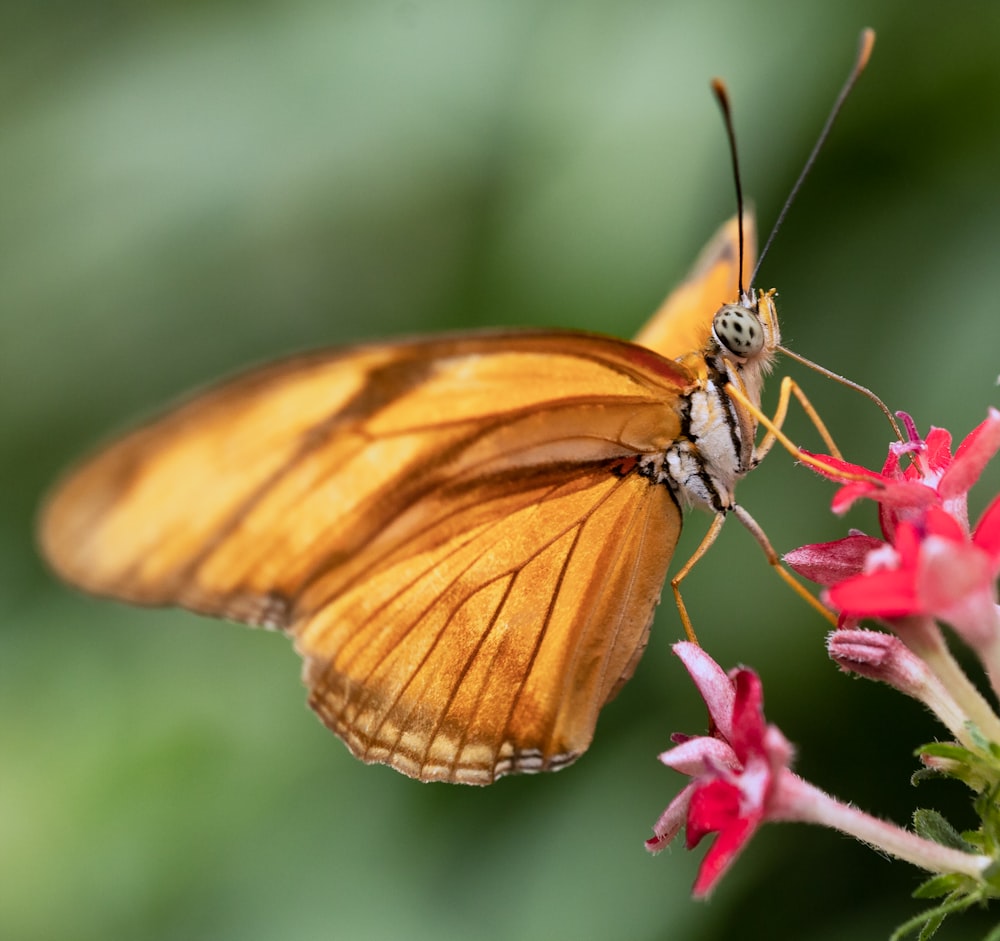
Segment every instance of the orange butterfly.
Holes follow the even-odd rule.
[[[310,705],[359,759],[386,763],[416,779],[486,784],[508,773],[561,769],[589,746],[600,709],[632,674],[644,646],[681,526],[681,504],[702,505],[718,514],[705,546],[728,510],[749,519],[734,502],[733,487],[774,441],[774,431],[754,449],[762,382],[780,342],[772,292],[743,293],[738,227],[732,219],[708,246],[692,272],[632,343],[572,330],[462,334],[306,355],[258,369],[205,392],[100,452],[61,483],[44,508],[39,531],[43,552],[59,576],[87,591],[145,605],[171,605],[285,631],[302,657]],[[833,113],[866,60],[872,37],[865,33],[857,66]],[[745,219],[745,257],[752,268],[753,222]]]
[[[588,748],[599,711],[631,674],[643,649],[681,524],[680,503],[697,503],[720,513],[733,505],[733,484],[751,468],[756,420],[722,392],[726,382],[737,384],[755,404],[779,337],[771,293],[718,308],[737,293],[739,263],[734,219],[721,230],[685,281],[632,343],[579,332],[496,332],[373,345],[301,356],[255,370],[205,392],[100,452],[62,482],[44,508],[40,533],[43,552],[60,577],[90,592],[145,605],[177,604],[195,611],[286,631],[303,657],[310,704],[361,760],[384,762],[415,778],[484,784],[507,773],[563,768]]]

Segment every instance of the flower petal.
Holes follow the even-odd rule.
[[[967,532],[963,525],[946,510],[937,505],[928,509],[924,519],[924,538],[933,535],[957,543],[967,543]]]
[[[984,468],[1000,448],[1000,411],[994,408],[990,408],[986,419],[965,438],[957,450],[951,464],[942,476],[938,489],[942,499],[948,499],[960,494],[967,493],[978,479]]]
[[[908,616],[922,611],[921,601],[917,592],[915,572],[897,569],[879,571],[849,579],[828,589],[825,595],[829,603],[838,611],[853,617],[879,617],[888,618]]]
[[[994,576],[989,557],[979,548],[966,542],[955,542],[939,536],[930,535],[923,542],[918,573],[918,586],[924,610],[952,625],[974,648],[979,648],[995,640],[996,625]]]
[[[829,455],[815,453],[802,449],[801,453],[816,461],[818,463],[807,465],[813,470],[828,478],[839,482],[862,479],[868,480],[877,485],[887,482],[883,475],[866,468]]]
[[[654,828],[654,837],[646,841],[647,848],[654,852],[664,847],[679,831],[681,817],[686,817],[686,846],[691,849],[707,835],[717,832],[719,836],[704,858],[694,889],[695,896],[709,892],[760,824],[771,815],[777,780],[787,772],[793,749],[777,728],[766,724],[763,713],[763,693],[759,676],[748,668],[737,668],[728,675],[696,644],[685,642],[676,644],[673,649],[687,667],[711,711],[717,727],[712,735],[695,738],[674,737],[676,747],[660,757],[663,763],[693,775],[689,784],[671,803]]]
[[[703,837],[710,833],[723,830],[731,826],[739,820],[741,807],[741,791],[737,785],[720,779],[714,779],[697,786],[691,798],[688,811],[686,833],[686,848],[691,849],[696,847]]]
[[[693,777],[702,775],[710,771],[725,768],[738,769],[739,761],[731,746],[726,742],[714,736],[699,736],[688,740],[661,754],[658,759],[666,766]]]
[[[777,726],[768,724],[765,729],[763,740],[763,746],[771,773],[766,783],[766,789],[769,794],[773,789],[775,779],[781,770],[788,768],[794,756],[794,748]]]
[[[842,539],[826,543],[807,545],[786,554],[783,559],[795,572],[821,585],[830,586],[861,573],[867,554],[883,544],[881,540],[862,534],[853,534]]]
[[[706,705],[713,724],[728,741],[732,730],[732,718],[735,693],[732,682],[725,672],[699,645],[689,642],[680,642],[673,645],[673,651],[681,660],[688,671]]]
[[[939,474],[947,470],[953,460],[951,449],[951,434],[945,429],[932,426],[929,431],[925,443],[926,463],[932,471]]]
[[[733,671],[733,683],[736,693],[732,716],[733,730],[729,740],[737,757],[745,766],[753,755],[762,753],[765,728],[763,709],[763,690],[759,676],[752,670],[743,668]]]
[[[937,502],[938,498],[935,490],[920,481],[902,481],[892,483],[880,488],[878,495],[872,498],[884,505],[896,508],[917,508],[929,506]]]
[[[760,822],[759,818],[740,818],[725,830],[721,832],[713,845],[706,854],[700,867],[693,889],[695,898],[708,895],[735,860],[758,827]]]
[[[683,826],[687,817],[689,805],[696,786],[692,783],[683,788],[671,802],[653,827],[654,837],[646,840],[645,845],[650,852],[656,853],[665,848],[674,838]]]
[[[831,502],[831,510],[837,515],[844,515],[857,500],[872,496],[882,491],[881,485],[867,482],[853,482],[844,485],[837,491]]]
[[[1000,495],[998,495],[985,510],[978,523],[973,538],[974,544],[988,555],[993,561],[995,568],[1000,562]]]
[[[876,486],[863,482],[844,485],[833,498],[831,508],[834,513],[841,515],[857,500],[863,498],[873,499],[883,506],[898,510],[924,507],[937,502],[938,497],[934,489],[917,480],[902,480],[889,482]]]

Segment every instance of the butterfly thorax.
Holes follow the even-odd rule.
[[[726,305],[716,313],[711,338],[702,350],[677,358],[695,377],[695,387],[680,399],[681,432],[665,451],[643,460],[645,473],[668,486],[683,505],[698,505],[716,513],[733,508],[735,483],[754,466],[755,439],[757,420],[725,391],[728,384],[736,387],[759,408],[764,377],[771,367],[780,338],[772,292],[761,292],[755,301],[745,294],[739,305]]]

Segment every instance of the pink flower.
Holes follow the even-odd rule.
[[[704,650],[695,644],[683,641],[672,648],[687,668],[707,706],[711,722],[710,734],[696,737],[673,735],[675,747],[659,757],[662,763],[691,777],[654,826],[654,836],[645,843],[653,853],[666,847],[686,823],[688,849],[695,847],[707,834],[719,834],[703,860],[693,888],[696,898],[709,894],[764,821],[794,821],[814,823],[835,829],[932,872],[965,874],[979,881],[992,862],[991,857],[963,852],[926,839],[836,800],[793,773],[789,767],[793,749],[780,731],[764,721],[761,681],[754,671],[740,667],[727,675]]]
[[[970,534],[966,494],[1000,447],[1000,411],[990,408],[988,418],[969,434],[952,456],[948,431],[932,428],[925,441],[919,438],[911,419],[901,412],[910,439],[906,444],[893,443],[881,474],[827,457],[820,458],[827,476],[856,478],[840,488],[833,506],[839,512],[860,496],[878,501],[883,540],[856,532],[832,543],[807,545],[786,555],[784,560],[801,575],[827,587],[823,600],[839,613],[841,629],[863,618],[876,618],[891,626],[914,652],[928,661],[979,724],[997,728],[992,712],[975,698],[967,683],[945,649],[936,622],[949,623],[977,653],[995,690],[1000,694],[1000,609],[997,605],[997,578],[1000,573],[1000,496],[992,501]],[[909,455],[911,463],[904,470],[899,456]]]
[[[761,824],[776,810],[776,785],[791,759],[792,748],[780,731],[764,722],[762,688],[758,675],[749,669],[737,669],[728,675],[697,645],[682,641],[672,648],[687,668],[707,706],[712,726],[711,734],[699,737],[673,736],[676,747],[660,756],[662,763],[693,778],[674,800],[654,827],[654,837],[647,841],[647,848],[654,852],[663,849],[687,823],[686,845],[690,850],[711,832],[719,835],[702,862],[693,892],[698,897],[709,893]]]
[[[886,545],[883,541],[853,530],[850,535],[834,542],[807,545],[786,554],[783,560],[797,573],[810,580],[827,587],[833,586],[859,574],[864,570],[866,560],[870,554]]]
[[[924,659],[916,654],[895,635],[870,630],[838,629],[828,636],[828,655],[844,671],[886,683],[927,706],[947,727],[957,740],[973,743],[966,731],[970,717],[948,687]]]
[[[845,512],[858,498],[868,497],[880,503],[880,520],[885,537],[891,540],[900,520],[917,517],[930,505],[940,506],[968,529],[967,494],[987,464],[1000,448],[1000,410],[990,408],[986,419],[967,436],[953,456],[951,452],[951,434],[944,429],[932,427],[925,440],[921,439],[911,418],[904,413],[898,413],[907,430],[909,441],[892,443],[881,473],[826,455],[810,455],[826,467],[813,468],[834,480],[848,480],[833,498],[832,509],[839,514]],[[908,454],[910,463],[903,469],[900,458]]]
[[[946,847],[838,801],[789,770],[792,748],[776,726],[765,723],[760,679],[752,669],[740,668],[727,674],[699,645],[685,642],[673,645],[707,705],[712,731],[702,736],[673,735],[675,747],[659,757],[663,764],[692,778],[652,828],[654,836],[645,842],[648,850],[659,853],[687,825],[687,846],[690,850],[711,832],[719,835],[701,863],[694,885],[694,896],[703,898],[710,893],[764,821],[796,821],[829,827],[932,872],[958,872],[980,881],[993,859]]]
[[[1000,411],[991,408],[988,418],[967,437],[952,457],[949,432],[935,428],[921,441],[910,418],[901,413],[910,435],[909,443],[892,445],[881,474],[825,456],[821,458],[832,477],[847,474],[866,478],[843,485],[834,500],[834,511],[843,511],[857,498],[867,496],[880,503],[880,520],[885,541],[856,532],[832,543],[807,545],[786,555],[784,560],[801,575],[827,587],[824,599],[846,619],[873,617],[895,624],[901,619],[920,615],[950,623],[977,650],[995,643],[1000,629],[1000,616],[996,608],[996,579],[1000,571],[1000,497],[989,506],[970,537],[966,494],[1000,446]],[[901,470],[899,455],[909,453],[912,463]]]
[[[996,579],[1000,571],[1000,500],[999,496],[987,509],[970,539],[958,522],[941,507],[931,506],[925,514],[922,527],[903,519],[896,528],[894,545],[885,545],[867,554],[860,573],[833,584],[826,592],[826,599],[837,610],[850,618],[874,617],[889,621],[909,616],[928,616],[952,624],[974,648],[993,640],[997,630]]]

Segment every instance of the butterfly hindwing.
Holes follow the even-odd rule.
[[[599,709],[631,673],[645,640],[680,526],[680,513],[668,488],[639,476],[634,457],[618,468],[603,460],[562,467],[541,467],[480,479],[469,493],[444,492],[429,508],[422,531],[385,556],[377,546],[358,561],[371,561],[376,571],[328,597],[321,581],[302,600],[311,609],[295,643],[305,658],[311,704],[360,758],[387,762],[415,777],[485,783],[506,772],[561,767],[576,758],[590,742]]]

